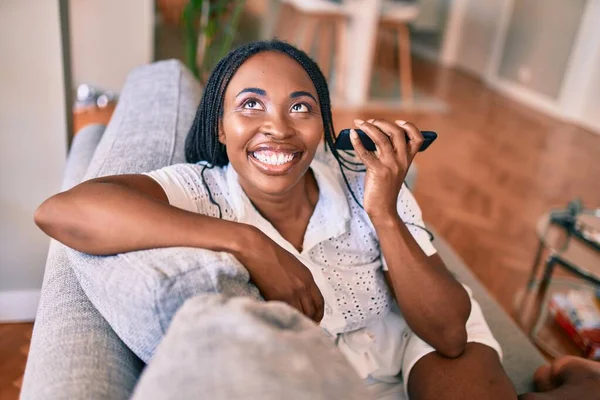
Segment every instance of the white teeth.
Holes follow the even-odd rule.
[[[256,159],[263,163],[271,165],[280,165],[285,164],[292,161],[295,155],[291,154],[282,153],[267,151],[261,151],[259,152],[254,152],[253,154]]]

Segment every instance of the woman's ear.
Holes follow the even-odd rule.
[[[224,132],[222,123],[222,119],[219,120],[218,129],[218,139],[221,144],[224,145],[226,144],[226,138]]]

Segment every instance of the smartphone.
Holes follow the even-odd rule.
[[[335,145],[336,149],[341,150],[354,150],[350,138],[350,129],[343,129],[339,134],[336,140]],[[422,152],[428,148],[438,136],[436,132],[430,131],[421,131],[424,138],[424,142],[423,143],[418,151]],[[371,151],[375,151],[376,147],[374,143],[368,135],[360,129],[356,129],[356,133],[357,132],[362,143],[366,150]],[[407,142],[408,140],[408,136],[406,136]]]

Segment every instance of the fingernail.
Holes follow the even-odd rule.
[[[375,121],[375,119],[369,119],[368,122],[370,123],[374,123]]]
[[[364,124],[364,121],[360,119],[355,119],[354,122],[355,124],[360,125]]]
[[[351,139],[356,140],[358,139],[358,133],[353,129],[350,131],[350,135]]]
[[[401,120],[396,120],[395,122],[398,124],[403,125],[407,123],[407,121]]]

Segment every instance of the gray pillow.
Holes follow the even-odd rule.
[[[249,283],[249,275],[243,266],[232,256],[200,249],[182,248],[141,251],[106,257],[91,256],[69,249],[68,256],[72,267],[86,295],[123,341],[145,362],[149,361],[176,311],[186,299],[200,293],[222,293],[228,296],[248,296],[259,299],[258,290]],[[138,173],[150,171],[175,163],[184,162],[184,141],[195,114],[202,92],[200,85],[189,71],[178,61],[172,60],[156,63],[136,69],[128,77],[115,112],[100,141],[88,168],[86,179],[113,174]]]
[[[125,344],[141,359],[146,363],[150,360],[164,335],[175,313],[186,300],[199,294],[210,293],[220,293],[226,297],[243,296],[260,299],[259,293],[255,286],[249,283],[249,275],[246,269],[230,254],[190,248],[169,248],[140,251],[105,257],[92,256],[72,250],[68,252],[70,261],[81,286],[91,302],[98,310]]]

